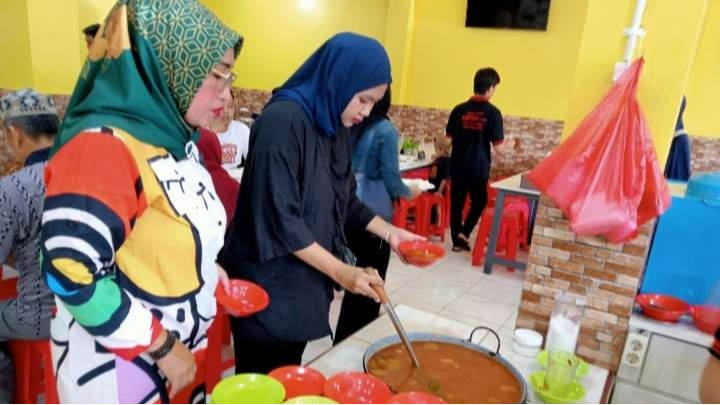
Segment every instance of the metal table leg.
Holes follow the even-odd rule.
[[[498,194],[496,200],[492,226],[485,256],[484,267],[484,273],[491,274],[493,266],[495,262],[496,250],[502,216],[505,194],[505,190],[498,190]]]

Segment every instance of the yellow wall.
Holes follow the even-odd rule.
[[[375,37],[385,44],[392,60],[395,85],[395,101],[404,104],[441,108],[449,108],[468,97],[472,90],[472,76],[477,68],[490,65],[498,68],[503,79],[494,100],[505,114],[561,120],[567,119],[571,128],[606,91],[614,63],[622,57],[625,40],[621,33],[630,21],[635,0],[553,0],[547,32],[464,28],[466,0],[202,0],[229,25],[246,36],[246,45],[236,68],[239,77],[236,86],[269,90],[281,84],[326,38],[339,31],[355,31]],[[102,20],[116,0],[1,0],[0,25],[5,33],[0,39],[0,88],[15,88],[33,86],[45,92],[70,93],[86,53],[80,28]],[[715,111],[720,101],[720,0],[710,0],[706,20],[694,23],[704,31],[685,90],[689,101],[685,121],[690,134],[720,137],[720,122]],[[667,64],[684,63],[675,50],[668,48],[663,42],[683,33],[675,20],[665,21],[669,14],[687,15],[688,7],[677,7],[677,0],[650,0],[645,24],[649,29],[647,40],[658,44],[653,50],[647,49],[648,66],[660,60]],[[656,4],[666,3],[659,26],[652,28]],[[589,70],[577,67],[580,60],[595,65]],[[645,80],[660,79],[649,70]],[[673,87],[687,78],[673,78]],[[671,111],[662,111],[670,117],[676,114]]]
[[[393,80],[393,87],[392,98],[394,103],[399,104],[406,104],[406,85],[408,73],[410,67],[411,49],[414,28],[415,6],[416,0],[391,0],[388,5],[385,38],[384,44],[389,55],[391,61]]]
[[[4,35],[0,36],[0,52],[3,56],[0,60],[0,87],[12,89],[31,87],[43,92],[58,94],[71,94],[81,66],[87,54],[81,29],[93,22],[101,22],[116,0],[2,0],[2,10],[0,20]]]
[[[60,93],[70,93],[74,87],[81,65],[79,57],[69,57],[69,55],[79,55],[81,49],[77,38],[81,35],[78,30],[78,5],[77,0],[64,0],[60,2],[56,0],[28,0],[28,18],[30,26],[30,35],[31,55],[33,63],[33,87],[43,92],[55,94]]]
[[[581,43],[576,59],[572,61],[573,71],[570,93],[566,95],[569,107],[565,116],[564,136],[569,135],[583,118],[596,106],[611,86],[615,63],[621,61],[624,54],[626,39],[622,35],[623,29],[630,25],[635,5],[626,0],[611,0],[595,1],[591,0],[588,4],[587,15],[584,19],[584,26],[579,35]]]
[[[684,117],[684,122],[689,133],[693,135],[710,136],[720,138],[720,117],[718,117],[718,105],[720,105],[720,2],[716,0],[710,0],[701,40],[686,92],[688,101],[688,105]]]
[[[245,36],[245,44],[235,70],[238,75],[236,86],[257,89],[269,90],[282,84],[301,64],[309,55],[327,39],[337,32],[350,31],[361,33],[383,41],[385,36],[385,25],[388,2],[392,0],[201,0],[204,4],[218,15],[228,26]]]
[[[646,63],[639,83],[638,98],[647,119],[661,165],[663,165],[669,151],[681,97],[685,90],[695,57],[707,6],[709,0],[684,0],[682,8],[675,3],[664,0],[649,0],[643,22],[647,34],[636,50],[636,55],[645,55]],[[625,41],[622,37],[608,36],[608,32],[622,31],[621,27],[630,25],[635,6],[624,0],[591,1],[582,35],[580,50],[576,64],[576,72],[569,110],[565,120],[565,136],[574,129],[580,120],[590,112],[611,86],[611,80],[615,62],[621,59],[624,52]]]
[[[103,23],[105,18],[116,2],[116,0],[79,0],[78,25],[78,40],[81,49],[80,54],[80,59],[81,63],[84,63],[87,53],[84,36],[79,32],[84,28],[95,23]]]
[[[27,4],[23,1],[2,0],[2,8],[0,12],[0,27],[2,27],[2,35],[0,35],[0,79],[0,87],[15,89],[32,86],[33,77],[30,53],[30,41],[28,29]]]
[[[644,24],[648,32],[643,47],[648,62],[639,89],[639,99],[644,108],[659,158],[663,166],[669,152],[682,97],[688,84],[702,31],[702,23],[705,19],[707,7],[710,0],[683,0],[682,7],[678,7],[676,2],[669,2],[665,0],[649,0]],[[716,77],[720,78],[720,72],[716,72]],[[673,29],[667,28],[673,25]]]
[[[472,94],[474,73],[479,68],[493,65],[501,74],[501,83],[494,100],[505,114],[556,119],[560,120],[564,118],[574,65],[587,2],[580,0],[552,0],[547,31],[498,30],[492,29],[464,28],[467,0],[416,0],[415,25],[410,70],[408,77],[406,103],[423,106],[449,108],[466,99]]]

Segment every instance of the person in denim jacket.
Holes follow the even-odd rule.
[[[353,134],[354,145],[353,149],[352,168],[354,173],[360,173],[372,180],[382,180],[388,193],[392,199],[402,198],[413,199],[422,192],[418,188],[406,186],[402,181],[399,170],[398,132],[388,116],[391,103],[391,92],[389,87],[384,96],[373,108],[365,124],[360,126]],[[380,304],[366,297],[346,291],[343,301],[334,341],[338,343],[372,321],[378,316]],[[390,257],[390,246],[379,237],[366,232],[356,232],[346,227],[345,231],[349,246],[357,258],[357,266],[375,268],[384,281]],[[389,223],[393,218],[384,217]]]

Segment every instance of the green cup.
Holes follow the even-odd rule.
[[[545,388],[551,395],[559,397],[565,397],[568,393],[575,378],[579,360],[573,353],[567,351],[554,349],[549,351],[548,356],[548,362],[545,379]]]

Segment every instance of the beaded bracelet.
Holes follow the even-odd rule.
[[[148,352],[148,354],[155,362],[167,356],[170,352],[174,346],[177,340],[174,334],[170,332],[166,332],[166,338],[162,345],[157,349],[153,351]]]

